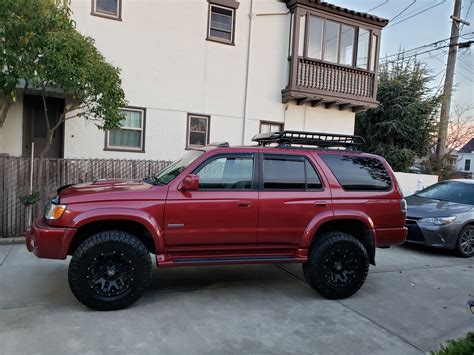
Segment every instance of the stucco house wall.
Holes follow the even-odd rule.
[[[85,35],[93,37],[98,48],[110,62],[120,68],[123,86],[129,105],[146,108],[145,153],[104,151],[104,132],[82,119],[75,119],[65,122],[64,158],[111,158],[172,160],[181,156],[186,146],[187,113],[210,115],[210,141],[227,141],[231,144],[248,144],[254,134],[259,133],[260,121],[272,121],[284,124],[285,129],[303,130],[352,134],[354,130],[355,113],[350,110],[327,109],[323,106],[313,107],[308,103],[299,106],[294,102],[282,103],[282,90],[288,82],[288,55],[290,27],[290,14],[285,2],[276,0],[255,0],[252,12],[250,0],[241,0],[236,14],[235,45],[226,45],[206,40],[208,9],[208,2],[204,0],[190,0],[122,1],[122,20],[118,21],[91,16],[91,0],[73,0],[71,6],[78,30]],[[12,107],[4,124],[0,129],[0,152],[19,157],[22,153],[22,99],[20,94],[18,102]]]

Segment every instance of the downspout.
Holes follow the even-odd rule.
[[[244,105],[243,130],[242,133],[242,145],[245,145],[246,131],[248,115],[248,91],[249,83],[250,67],[251,48],[252,28],[253,22],[255,15],[253,12],[254,8],[254,0],[251,0],[249,18],[250,22],[249,24],[248,45],[246,71],[245,87],[244,98],[245,96]]]
[[[242,130],[242,145],[245,145],[246,131],[248,116],[248,92],[250,72],[251,45],[252,33],[253,22],[256,16],[271,16],[286,15],[290,13],[290,11],[285,12],[281,13],[265,13],[255,14],[253,10],[254,10],[254,0],[251,0],[249,18],[250,19],[248,40],[247,63],[246,78],[245,82],[244,105],[243,132]]]

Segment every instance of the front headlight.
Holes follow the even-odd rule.
[[[50,203],[47,209],[45,214],[45,218],[51,220],[56,220],[60,218],[66,209],[67,205],[56,204]]]
[[[419,220],[419,223],[431,224],[438,225],[447,225],[452,223],[456,220],[456,216],[450,216],[448,217],[437,217],[423,218]]]

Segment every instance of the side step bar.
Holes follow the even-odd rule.
[[[157,254],[157,265],[160,267],[194,266],[201,265],[210,265],[245,264],[254,264],[277,263],[302,263],[307,261],[307,257],[281,256],[252,256],[224,257],[188,258],[179,257],[166,259],[164,260]]]

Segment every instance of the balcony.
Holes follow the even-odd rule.
[[[299,106],[310,101],[313,107],[323,105],[327,108],[331,108],[337,106],[341,109],[350,109],[357,111],[377,106],[376,93],[376,78],[374,72],[327,63],[311,59],[298,58],[295,76],[295,84],[282,91],[282,100],[285,104],[294,98]]]
[[[337,108],[343,110],[361,111],[377,106],[377,76],[381,29],[387,25],[388,21],[369,14],[357,12],[316,0],[286,0],[291,13],[290,36],[290,41],[288,53],[289,67],[288,85],[282,90],[282,103],[295,101],[299,106],[310,102],[313,107]]]

